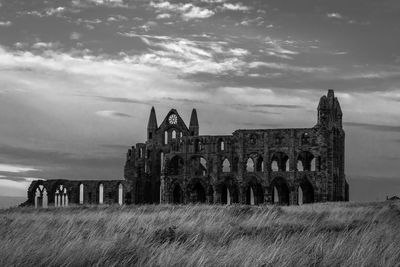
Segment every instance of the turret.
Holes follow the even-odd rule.
[[[197,115],[196,109],[193,109],[191,115],[189,127],[189,131],[191,136],[198,136],[199,134],[199,125]]]
[[[335,127],[342,128],[342,113],[341,108],[339,102],[335,96],[333,90],[329,88],[327,96],[322,96],[319,103],[318,108],[318,125],[323,126],[330,128]]]
[[[157,120],[155,110],[153,106],[150,113],[150,115],[148,123],[147,130],[148,140],[152,140],[152,139],[155,135],[155,131],[156,131],[158,127],[157,124]]]

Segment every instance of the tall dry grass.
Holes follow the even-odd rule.
[[[36,210],[28,208],[18,208],[0,211],[0,266],[85,266],[90,265],[113,266],[135,265],[146,266],[400,266],[400,204],[395,202],[368,203],[366,204],[332,203],[285,207],[265,206],[254,207],[242,206],[166,206],[88,207],[55,208],[46,210]]]

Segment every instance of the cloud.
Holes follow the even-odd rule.
[[[0,164],[0,172],[20,173],[22,173],[32,171],[37,171],[40,169],[33,168],[33,167],[17,165],[5,164]]]
[[[58,7],[56,8],[50,8],[46,9],[45,14],[46,12],[46,15],[50,16],[55,15],[59,15],[65,12],[66,10],[66,8],[64,7]]]
[[[356,127],[366,129],[375,131],[388,132],[400,132],[400,126],[383,125],[377,124],[364,123],[352,122],[343,122],[343,125],[352,127]]]
[[[96,114],[103,117],[111,117],[109,118],[118,117],[132,117],[131,115],[124,113],[112,110],[100,110],[102,111],[97,111]]]
[[[128,7],[128,5],[126,4],[124,4],[124,0],[72,0],[72,2],[73,6],[78,7],[85,7],[93,5],[111,7]]]
[[[334,12],[332,13],[328,13],[326,16],[329,18],[339,19],[343,19],[344,18],[341,14]]]
[[[167,19],[171,17],[171,15],[167,13],[160,13],[162,14],[158,14],[156,18],[159,19]]]
[[[196,6],[190,3],[183,4],[181,3],[177,4],[173,4],[168,1],[159,2],[155,2],[151,1],[150,6],[161,12],[163,12],[167,11],[176,13],[180,14],[183,19],[185,20],[198,19],[202,19],[210,17],[214,15],[215,13],[214,11],[204,8]]]
[[[238,3],[234,4],[230,3],[224,3],[222,7],[223,10],[241,11],[246,11],[250,9],[249,7],[242,5],[244,4]]]
[[[107,21],[112,22],[119,22],[126,21],[129,19],[125,16],[121,15],[117,14],[119,15],[114,15],[107,18]]]
[[[144,101],[139,99],[129,98],[117,97],[113,97],[97,96],[97,98],[101,99],[101,100],[109,102],[126,103],[143,104],[149,105],[149,103],[148,101]]]
[[[70,39],[73,40],[79,40],[82,36],[83,35],[77,32],[72,32],[70,35]]]
[[[140,38],[144,43],[152,48],[151,53],[147,53],[137,56],[131,58],[138,63],[153,66],[160,66],[175,69],[179,69],[181,73],[187,74],[204,73],[222,73],[233,72],[238,73],[242,72],[242,68],[247,64],[242,58],[250,53],[246,50],[241,48],[230,48],[225,43],[209,41],[204,42],[200,41],[194,41],[184,38],[175,38],[164,36],[139,35],[135,33],[122,34],[127,36]]]
[[[292,55],[297,55],[300,53],[299,52],[285,48],[283,47],[286,46],[293,46],[294,41],[283,41],[278,39],[274,39],[268,36],[265,39],[265,44],[269,46],[265,49],[267,53],[271,56],[273,56],[285,59],[293,59]]]
[[[56,48],[60,45],[59,43],[47,42],[48,43],[44,42],[37,42],[32,45],[32,48],[37,49],[52,49]],[[18,47],[21,48],[21,46]]]
[[[0,21],[0,27],[3,26],[3,27],[7,27],[12,25],[12,22],[10,21]]]
[[[198,6],[194,6],[187,12],[183,13],[182,17],[186,20],[195,19],[201,18],[202,19],[210,17],[214,15],[215,13],[215,12],[204,8],[196,7]]]
[[[330,72],[334,69],[325,66],[321,67],[312,67],[296,66],[283,63],[269,62],[252,62],[249,64],[250,68],[257,68],[264,67],[272,69],[276,69],[279,70],[296,72],[313,73],[319,73],[317,72],[324,73]]]

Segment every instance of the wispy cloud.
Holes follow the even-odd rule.
[[[203,7],[196,6],[190,3],[182,4],[183,3],[175,4],[171,3],[168,1],[159,2],[155,2],[151,1],[150,6],[161,12],[163,12],[167,11],[176,13],[180,14],[183,19],[185,20],[198,19],[202,19],[207,18],[212,16],[216,13],[215,12],[206,8],[201,8]]]
[[[279,70],[288,71],[300,72],[309,73],[315,73],[319,72],[321,73],[325,73],[329,72],[333,70],[332,68],[326,66],[316,67],[311,67],[299,66],[291,65],[283,63],[267,62],[252,62],[249,64],[250,68],[258,68],[262,67]]]
[[[341,14],[336,12],[331,12],[333,13],[328,13],[327,16],[329,18],[339,19],[343,19],[344,18]]]
[[[25,166],[18,165],[4,164],[0,164],[0,172],[20,173],[22,173],[32,171],[37,171],[40,169],[33,168],[35,167]]]
[[[0,27],[5,27],[13,25],[12,24],[12,22],[10,21],[0,21]]]
[[[346,126],[363,128],[369,130],[387,132],[400,132],[400,126],[384,125],[367,123],[349,122],[344,122],[343,124]]]
[[[221,9],[224,10],[241,11],[246,11],[250,9],[248,6],[245,6],[241,3],[234,3],[236,4],[228,3],[224,3]]]
[[[102,111],[97,111],[96,114],[103,117],[111,117],[109,118],[118,117],[132,117],[131,115],[124,113],[112,110],[100,110]]]

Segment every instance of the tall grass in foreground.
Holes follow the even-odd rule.
[[[154,266],[358,266],[400,266],[400,204],[395,202],[364,204],[332,203],[285,207],[263,206],[256,207],[242,206],[151,206],[54,208],[46,210],[36,210],[28,208],[17,208],[0,211],[0,266],[16,265],[21,266],[80,266],[95,265],[110,266],[131,265]]]

